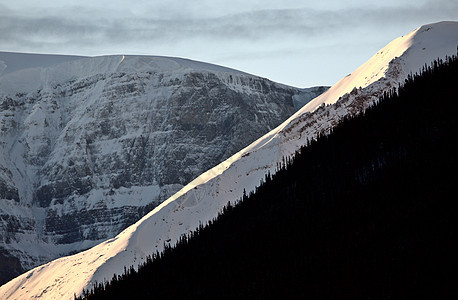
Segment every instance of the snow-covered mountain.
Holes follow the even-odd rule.
[[[7,299],[19,299],[37,297],[49,299],[69,299],[96,280],[100,282],[122,272],[125,265],[136,265],[144,260],[145,256],[163,248],[164,243],[174,244],[180,236],[194,230],[198,225],[214,218],[228,201],[236,201],[243,195],[243,190],[252,191],[268,171],[274,172],[277,164],[285,156],[292,155],[306,140],[314,137],[319,133],[327,131],[346,115],[359,113],[376,101],[383,92],[401,84],[409,73],[418,71],[423,65],[435,59],[456,54],[458,42],[458,22],[443,22],[423,26],[406,35],[395,40],[375,54],[372,58],[351,74],[341,80],[325,93],[310,102],[282,124],[250,145],[201,175],[153,210],[136,223],[126,229],[118,235],[88,250],[75,255],[61,258],[34,269],[20,276],[0,287],[0,297]]]
[[[204,171],[226,159],[288,118],[302,105],[327,88],[298,89],[274,83],[268,80],[224,67],[178,58],[142,56],[123,56],[83,57],[6,53],[0,54],[0,281],[13,278],[28,269],[56,258],[86,249],[114,236],[172,195]]]

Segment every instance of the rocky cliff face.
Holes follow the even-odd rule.
[[[0,76],[0,253],[5,264],[0,282],[4,282],[21,271],[66,254],[80,251],[115,235],[173,194],[201,173],[217,164],[281,123],[301,106],[327,89],[301,90],[274,83],[268,80],[226,68],[175,58],[110,56],[78,59],[51,66],[20,70]]]

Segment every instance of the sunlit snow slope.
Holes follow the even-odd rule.
[[[187,233],[216,216],[228,201],[236,201],[242,196],[243,190],[252,191],[268,171],[274,172],[276,165],[285,156],[292,155],[306,140],[315,137],[317,133],[326,132],[344,116],[360,112],[372,104],[385,91],[402,83],[409,73],[418,71],[422,66],[436,58],[456,54],[458,42],[458,22],[443,22],[423,26],[404,36],[393,41],[374,55],[370,60],[336,84],[327,92],[316,98],[278,127],[228,159],[200,176],[140,220],[117,236],[79,254],[58,259],[28,272],[0,287],[0,299],[28,299],[34,297],[50,299],[71,299],[74,293],[78,294],[95,280],[110,279],[114,273],[121,274],[124,266],[135,265],[144,260],[145,256],[163,248],[164,243],[174,244],[181,234]]]
[[[0,52],[0,132],[0,285],[26,271],[57,258],[82,251],[116,235],[174,194],[203,172],[223,161],[280,124],[310,100],[325,91],[326,87],[299,89],[275,83],[267,79],[219,66],[180,58],[120,55],[81,58],[77,57]]]

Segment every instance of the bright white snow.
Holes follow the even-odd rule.
[[[121,274],[124,266],[135,265],[144,260],[145,256],[163,248],[164,243],[175,243],[180,236],[196,228],[199,224],[214,218],[228,201],[236,201],[242,196],[243,190],[252,191],[268,171],[273,172],[277,163],[285,156],[292,155],[304,142],[306,138],[312,138],[319,132],[326,131],[345,115],[351,113],[356,113],[369,106],[385,90],[397,86],[411,72],[417,71],[425,64],[436,58],[455,54],[458,43],[458,22],[443,22],[423,26],[405,36],[398,38],[377,53],[366,63],[332,87],[329,91],[315,99],[278,127],[241,151],[197,178],[133,225],[129,227],[117,236],[90,249],[75,255],[61,258],[34,269],[12,280],[0,288],[0,299],[27,299],[31,298],[58,299],[71,299],[74,293],[78,294],[95,280],[111,279],[114,273]]]

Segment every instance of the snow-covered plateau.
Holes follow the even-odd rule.
[[[127,228],[115,237],[107,240],[86,251],[70,256],[60,258],[31,270],[0,287],[0,299],[24,299],[35,298],[58,299],[70,299],[96,280],[101,281],[112,278],[113,273],[122,274],[124,266],[137,265],[144,260],[146,255],[162,250],[164,243],[174,244],[180,236],[193,230],[201,223],[205,223],[215,217],[228,201],[236,201],[243,195],[243,190],[251,192],[267,172],[274,172],[277,164],[283,157],[291,155],[308,139],[314,138],[318,133],[326,132],[347,115],[360,113],[376,101],[384,92],[401,84],[409,73],[416,72],[425,64],[435,59],[456,54],[458,42],[458,22],[442,22],[423,26],[402,37],[397,38],[375,54],[372,58],[352,73],[341,80],[323,94],[311,101],[280,125],[248,146],[199,176],[154,209],[137,222]],[[59,173],[50,166],[46,170],[47,174]],[[44,179],[39,186],[44,186],[51,181]],[[77,132],[71,132],[71,137],[79,136]],[[78,199],[74,198],[75,206],[80,205]],[[83,143],[81,152],[88,147]],[[24,168],[32,172],[34,168]],[[65,148],[58,151],[70,151]]]
[[[143,56],[122,56],[85,57],[6,53],[0,53],[0,282],[4,282],[36,266],[60,257],[87,249],[121,232],[202,173],[218,164],[275,127],[293,114],[301,106],[328,88],[299,89],[278,84],[268,80],[224,67],[178,58]]]

